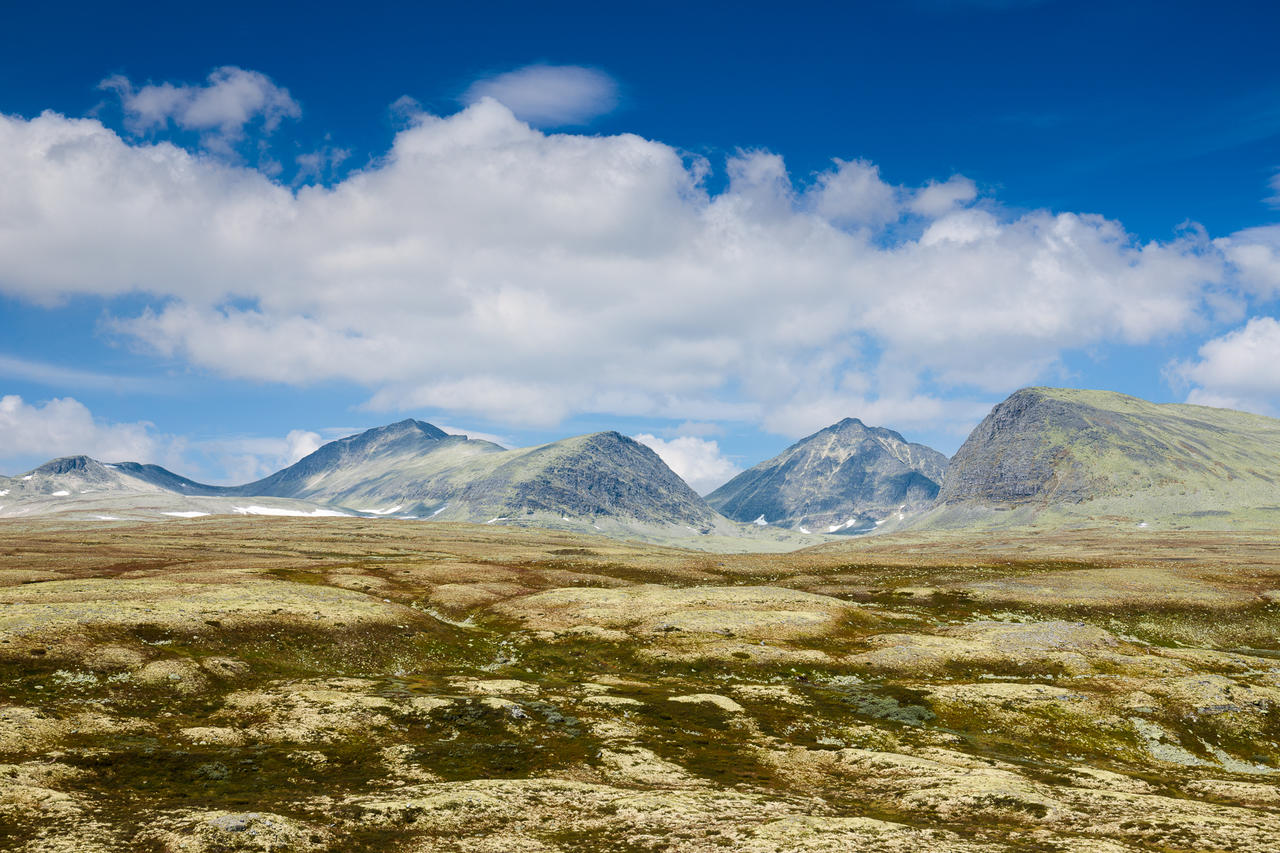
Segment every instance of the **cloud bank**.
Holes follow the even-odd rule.
[[[740,151],[726,160],[727,187],[707,189],[708,162],[636,135],[544,134],[493,98],[481,95],[453,116],[416,115],[382,158],[331,186],[288,187],[259,172],[160,142],[126,140],[95,119],[0,117],[0,293],[46,305],[73,294],[142,295],[149,308],[112,317],[106,326],[130,342],[227,377],[300,385],[338,379],[365,386],[370,410],[430,409],[511,424],[548,426],[579,412],[707,421],[740,419],[789,436],[802,436],[850,414],[902,427],[967,428],[994,396],[1052,374],[1065,353],[1110,343],[1142,344],[1242,317],[1249,303],[1280,293],[1280,254],[1271,234],[1245,232],[1214,242],[1193,231],[1168,242],[1139,243],[1116,222],[1091,214],[1006,211],[961,175],[910,188],[886,183],[873,163],[843,159],[806,182],[793,179],[781,157],[766,151]],[[225,134],[244,127],[243,115],[266,119],[265,107],[194,111],[200,92],[135,105],[139,121],[173,120]]]

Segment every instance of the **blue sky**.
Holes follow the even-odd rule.
[[[702,489],[842,416],[858,416],[951,452],[990,405],[1023,384],[1066,384],[1275,413],[1280,400],[1280,178],[1280,11],[1265,3],[916,2],[843,4],[651,4],[629,13],[596,4],[362,5],[291,6],[131,4],[128,16],[95,5],[6,9],[0,50],[0,470],[12,473],[60,453],[141,457],[219,482],[260,476],[334,434],[409,416],[523,445],[602,428],[642,435]]]

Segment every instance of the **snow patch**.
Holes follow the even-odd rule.
[[[26,475],[21,479],[24,481],[28,481],[32,479],[33,479],[34,475]]]
[[[397,505],[389,509],[360,509],[356,511],[382,516],[380,515],[389,515],[403,509],[403,505]]]
[[[7,489],[2,489],[4,490],[0,490],[0,496],[7,496],[11,490]]]
[[[351,517],[350,515],[337,511],[318,508],[309,512],[293,509],[252,505],[247,507],[233,507],[233,511],[238,514],[250,515],[273,516],[309,517]]]
[[[173,511],[171,512],[164,512],[163,515],[182,518],[190,518],[201,517],[210,515],[210,513],[198,511]]]
[[[798,526],[798,530],[804,534],[811,534],[811,531],[803,526]]]
[[[93,516],[95,520],[108,521],[113,521],[122,520],[117,517],[104,515]]]
[[[70,495],[70,491],[66,490],[60,490],[52,493],[51,492],[51,496],[61,497]]]
[[[760,526],[766,526],[769,524],[762,513],[758,518],[753,521],[753,524]]]
[[[508,520],[510,517],[496,517],[485,522],[485,524],[493,524],[497,522]]]
[[[434,517],[438,515],[445,510],[449,505],[446,503],[436,510],[432,512],[430,517]],[[416,518],[416,516],[407,516],[411,518]]]
[[[1147,528],[1149,523],[1145,522],[1140,522],[1137,526],[1137,527],[1142,528]]]

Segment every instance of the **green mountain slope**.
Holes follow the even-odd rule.
[[[1030,387],[1018,392],[994,408],[953,457],[929,524],[1101,521],[1167,527],[1280,526],[1280,420],[1229,410],[1178,404],[1156,404],[1114,392]]]

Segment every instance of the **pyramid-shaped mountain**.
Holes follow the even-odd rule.
[[[948,463],[945,455],[926,446],[907,442],[897,431],[867,426],[856,418],[847,418],[797,442],[778,455],[744,472],[707,496],[708,504],[733,520],[800,528],[814,532],[861,532],[873,527],[888,516],[915,512],[929,505],[937,495]]]

